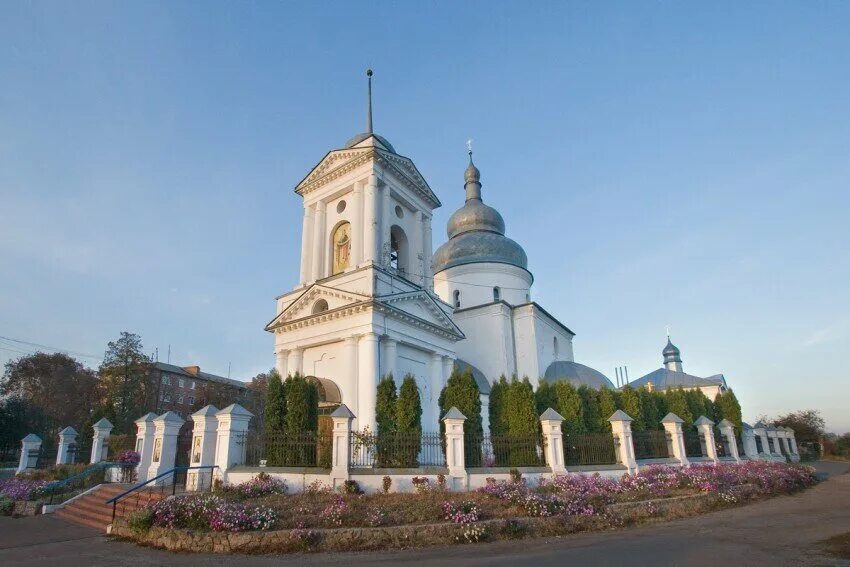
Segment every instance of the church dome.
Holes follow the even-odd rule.
[[[577,387],[585,385],[595,389],[608,388],[613,390],[615,387],[611,380],[599,371],[582,364],[571,361],[554,361],[547,367],[542,380],[549,383],[554,383],[560,381],[570,382],[573,386]]]
[[[664,363],[673,362],[681,362],[680,351],[676,346],[672,344],[668,336],[668,342],[663,351],[662,352],[664,359]]]
[[[447,235],[449,240],[437,249],[433,257],[434,272],[438,273],[453,266],[476,263],[499,263],[511,265],[527,270],[527,257],[522,247],[511,239],[505,236],[505,222],[497,210],[483,203],[481,196],[480,172],[473,163],[470,154],[470,162],[464,174],[466,194],[466,203],[450,217],[447,227]]]
[[[369,132],[365,132],[356,135],[347,141],[344,147],[345,149],[349,149],[364,141],[370,137],[374,137],[384,146],[393,153],[397,153],[394,148],[387,139],[382,136]]]

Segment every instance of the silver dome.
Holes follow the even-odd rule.
[[[480,172],[472,162],[470,153],[470,162],[464,174],[466,195],[466,203],[451,216],[447,226],[447,233],[449,240],[437,249],[433,257],[434,274],[455,266],[476,263],[499,263],[513,265],[527,270],[527,255],[519,244],[505,236],[505,222],[497,210],[483,203],[481,196]]]
[[[352,148],[370,137],[374,137],[391,152],[397,153],[392,145],[388,141],[387,139],[382,136],[368,132],[358,134],[347,141],[344,147],[346,149]]]
[[[597,389],[606,388],[615,389],[614,384],[605,375],[598,371],[585,365],[571,361],[554,361],[547,368],[542,380],[549,383],[554,383],[560,381],[568,381],[576,387],[584,385]]]
[[[662,352],[664,359],[664,363],[673,362],[682,362],[680,355],[680,350],[674,345],[673,345],[668,336],[668,342],[663,351]]]

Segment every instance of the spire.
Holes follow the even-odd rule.
[[[662,352],[664,359],[664,364],[667,369],[675,371],[682,372],[682,362],[679,349],[674,345],[672,343],[668,333],[668,339],[667,344]]]
[[[473,162],[472,157],[472,141],[471,139],[467,141],[467,145],[469,158],[469,164],[464,175],[465,179],[466,201],[475,200],[481,201],[481,193],[480,172]]]
[[[369,135],[373,133],[372,110],[372,78],[373,72],[370,67],[366,72],[368,80],[368,95],[367,118],[366,131]]]

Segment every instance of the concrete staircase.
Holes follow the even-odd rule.
[[[133,485],[127,484],[103,484],[84,496],[55,511],[54,516],[67,521],[105,531],[106,526],[112,522],[112,504],[106,505],[106,501],[128,490]],[[148,504],[160,500],[165,497],[157,490],[139,490],[118,503],[115,517],[123,517]]]

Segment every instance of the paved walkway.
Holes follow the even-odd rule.
[[[850,531],[850,463],[818,463],[816,467],[830,478],[816,487],[796,495],[779,497],[751,505],[672,522],[616,531],[573,535],[563,538],[530,540],[385,553],[283,556],[230,556],[175,554],[111,540],[91,529],[68,524],[50,516],[19,519],[0,518],[0,565],[38,565],[149,566],[154,565],[209,566],[312,565],[335,566],[408,564],[445,567],[448,561],[458,565],[525,565],[540,567],[583,563],[598,566],[663,566],[850,565],[850,560],[830,559],[819,554],[819,542],[829,537]]]

